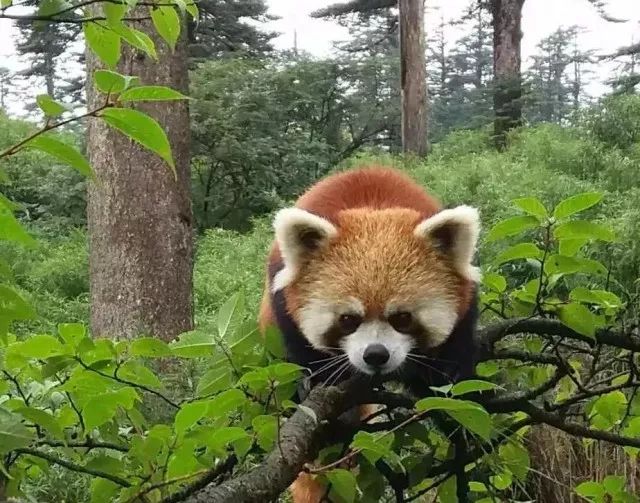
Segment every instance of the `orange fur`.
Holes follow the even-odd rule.
[[[319,287],[327,297],[338,299],[356,297],[365,304],[366,317],[380,317],[386,303],[391,299],[400,303],[424,295],[424,288],[438,288],[440,294],[457,303],[459,314],[465,313],[471,299],[472,283],[456,273],[452,265],[435,257],[436,251],[412,234],[418,223],[441,210],[441,204],[407,176],[393,169],[381,167],[371,167],[334,174],[317,183],[298,199],[295,206],[327,219],[339,228],[339,235],[327,250],[319,250],[316,259],[305,264],[304,274],[284,290],[287,311],[295,319],[298,310]],[[302,472],[290,488],[294,503],[319,503],[324,493],[324,488],[311,476]],[[263,333],[267,326],[276,323],[269,293],[269,281],[267,280],[260,310],[260,328]],[[274,242],[268,257],[268,265],[279,263],[281,259],[280,252]],[[366,418],[371,412],[371,407],[362,407],[359,415]]]

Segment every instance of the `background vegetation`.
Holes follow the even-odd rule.
[[[216,467],[213,482],[224,480],[224,458],[245,470],[258,464],[276,446],[281,419],[292,416],[293,383],[299,370],[282,362],[282,348],[270,338],[266,350],[252,329],[263,287],[265,258],[271,239],[271,215],[328,172],[369,164],[392,165],[404,170],[449,205],[467,203],[480,207],[484,229],[478,259],[487,276],[482,291],[483,325],[532,314],[560,320],[573,330],[568,341],[537,336],[493,341],[478,370],[481,377],[512,392],[537,391],[531,400],[590,429],[581,441],[529,409],[533,421],[499,448],[484,437],[485,409],[465,409],[474,421],[456,419],[474,436],[477,449],[493,448],[471,472],[472,501],[636,501],[640,490],[637,440],[640,435],[636,339],[640,334],[640,98],[637,94],[636,52],[622,53],[620,73],[611,79],[611,92],[596,99],[585,93],[594,56],[575,47],[576,26],[559,30],[541,42],[533,65],[523,77],[523,125],[509,133],[506,150],[496,151],[491,124],[493,117],[492,29],[488,6],[473,1],[459,22],[466,34],[446,49],[443,26],[430,36],[428,47],[431,151],[426,159],[402,155],[397,17],[392,8],[338,16],[355,34],[331,59],[319,60],[296,50],[276,52],[269,42],[274,37],[243,20],[262,21],[269,15],[263,1],[199,2],[200,24],[188,23],[192,150],[190,182],[195,223],[194,310],[196,328],[170,344],[155,340],[88,342],[90,291],[86,177],[36,149],[22,149],[0,165],[0,200],[38,242],[30,248],[0,232],[0,277],[35,309],[31,316],[16,316],[0,352],[4,376],[0,383],[0,439],[9,493],[30,501],[47,502],[120,501],[169,501],[171,491]],[[407,501],[425,492],[443,502],[455,501],[453,479],[427,476],[432,468],[446,466],[449,443],[434,429],[424,433],[415,418],[430,405],[423,402],[413,413],[391,417],[390,422],[409,419],[414,429],[373,439],[387,446],[378,452],[365,434],[355,438],[362,467],[357,480],[340,469],[323,471],[335,501],[355,501],[371,501],[395,498],[374,469],[377,459],[411,474]],[[78,82],[60,77],[69,58],[83,59],[74,46],[80,31],[57,27],[38,32],[23,22],[17,49],[35,61],[25,79],[42,79],[50,96],[66,103],[83,104]],[[544,234],[567,222],[546,219],[559,204],[581,194],[595,199],[574,212],[597,227],[568,237],[577,250],[561,254]],[[10,117],[0,109],[0,153],[37,130],[33,122]],[[524,413],[506,409],[505,401],[479,401],[493,416],[490,430],[499,438]],[[77,124],[62,130],[58,138],[86,153],[84,128]],[[627,342],[607,346],[598,336],[605,329],[621,333]],[[179,371],[168,370],[154,358],[171,354],[182,359]],[[535,243],[545,256],[530,251],[501,260],[521,243]],[[594,442],[602,432],[633,440],[612,445]],[[525,350],[533,361],[499,357],[499,352]],[[41,457],[58,449],[74,468]],[[551,254],[576,257],[547,270]],[[341,456],[328,448],[321,460],[330,463]],[[74,404],[69,392],[96,402]],[[59,444],[85,441],[80,451]],[[420,465],[428,452],[430,468]],[[521,226],[512,219],[530,218]]]

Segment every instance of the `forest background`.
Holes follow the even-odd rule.
[[[491,429],[499,437],[525,415],[530,421],[500,445],[453,412],[452,416],[481,440],[470,476],[444,466],[459,459],[437,430],[398,432],[398,422],[425,418],[407,406],[371,435],[392,440],[373,463],[371,438],[355,437],[363,468],[357,478],[345,470],[318,470],[333,501],[410,500],[419,496],[453,502],[463,480],[473,501],[636,501],[640,488],[637,441],[640,430],[637,365],[640,274],[640,47],[633,37],[616,45],[587,46],[579,14],[541,38],[522,67],[520,42],[510,48],[517,91],[503,85],[496,32],[519,40],[519,28],[495,22],[519,1],[469,2],[450,20],[427,2],[426,44],[416,52],[425,64],[409,60],[398,32],[402,19],[394,2],[358,1],[313,12],[350,34],[321,57],[302,51],[303,29],[282,48],[267,4],[260,0],[169,2],[171,6],[90,2],[87,9],[104,9],[105,23],[141,23],[140,32],[118,31],[118,44],[78,4],[54,1],[15,3],[1,1],[0,22],[11,22],[14,47],[25,63],[0,65],[0,224],[0,319],[2,323],[0,399],[0,452],[4,456],[2,494],[32,501],[168,501],[181,490],[197,495],[199,477],[218,487],[268,463],[280,430],[296,407],[287,402],[294,371],[280,362],[281,352],[272,340],[266,355],[250,329],[262,291],[264,260],[271,238],[270,217],[316,180],[335,170],[371,162],[398,165],[448,203],[479,206],[485,230],[478,259],[485,272],[481,302],[485,327],[512,320],[483,356],[478,377],[525,396],[500,397],[467,414],[492,414]],[[637,9],[584,0],[583,6],[613,32],[638,33]],[[425,93],[411,104],[402,72],[406,67],[424,72]],[[184,359],[177,370],[158,369],[147,360],[166,355]],[[160,133],[143,117],[121,112],[138,103],[167,133]],[[214,400],[229,386],[246,394],[223,406]],[[403,121],[413,113],[421,120],[417,135]],[[529,317],[556,325],[517,326]],[[326,465],[343,455],[325,447]],[[245,361],[243,341],[258,355]],[[138,8],[161,13],[135,19]],[[407,475],[400,483],[383,466]],[[259,374],[256,366],[284,374]],[[92,122],[69,120],[86,114]],[[452,401],[451,389],[438,391]]]

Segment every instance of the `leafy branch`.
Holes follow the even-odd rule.
[[[108,102],[90,111],[61,121],[55,122],[46,121],[45,125],[24,139],[0,153],[0,159],[16,154],[27,146],[31,142],[38,137],[48,132],[62,127],[71,123],[76,122],[88,117],[97,117],[101,111],[102,111],[112,105]]]

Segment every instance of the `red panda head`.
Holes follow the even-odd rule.
[[[271,285],[272,291],[284,290],[288,310],[312,347],[330,352],[341,351],[347,354],[352,365],[368,374],[393,372],[403,365],[411,351],[424,352],[440,345],[447,339],[465,308],[465,298],[471,283],[479,280],[479,272],[472,264],[480,227],[478,211],[465,205],[452,209],[445,209],[424,220],[416,210],[399,208],[383,209],[360,208],[343,210],[331,221],[299,208],[289,208],[279,211],[274,222],[276,240],[284,266],[275,276]]]

